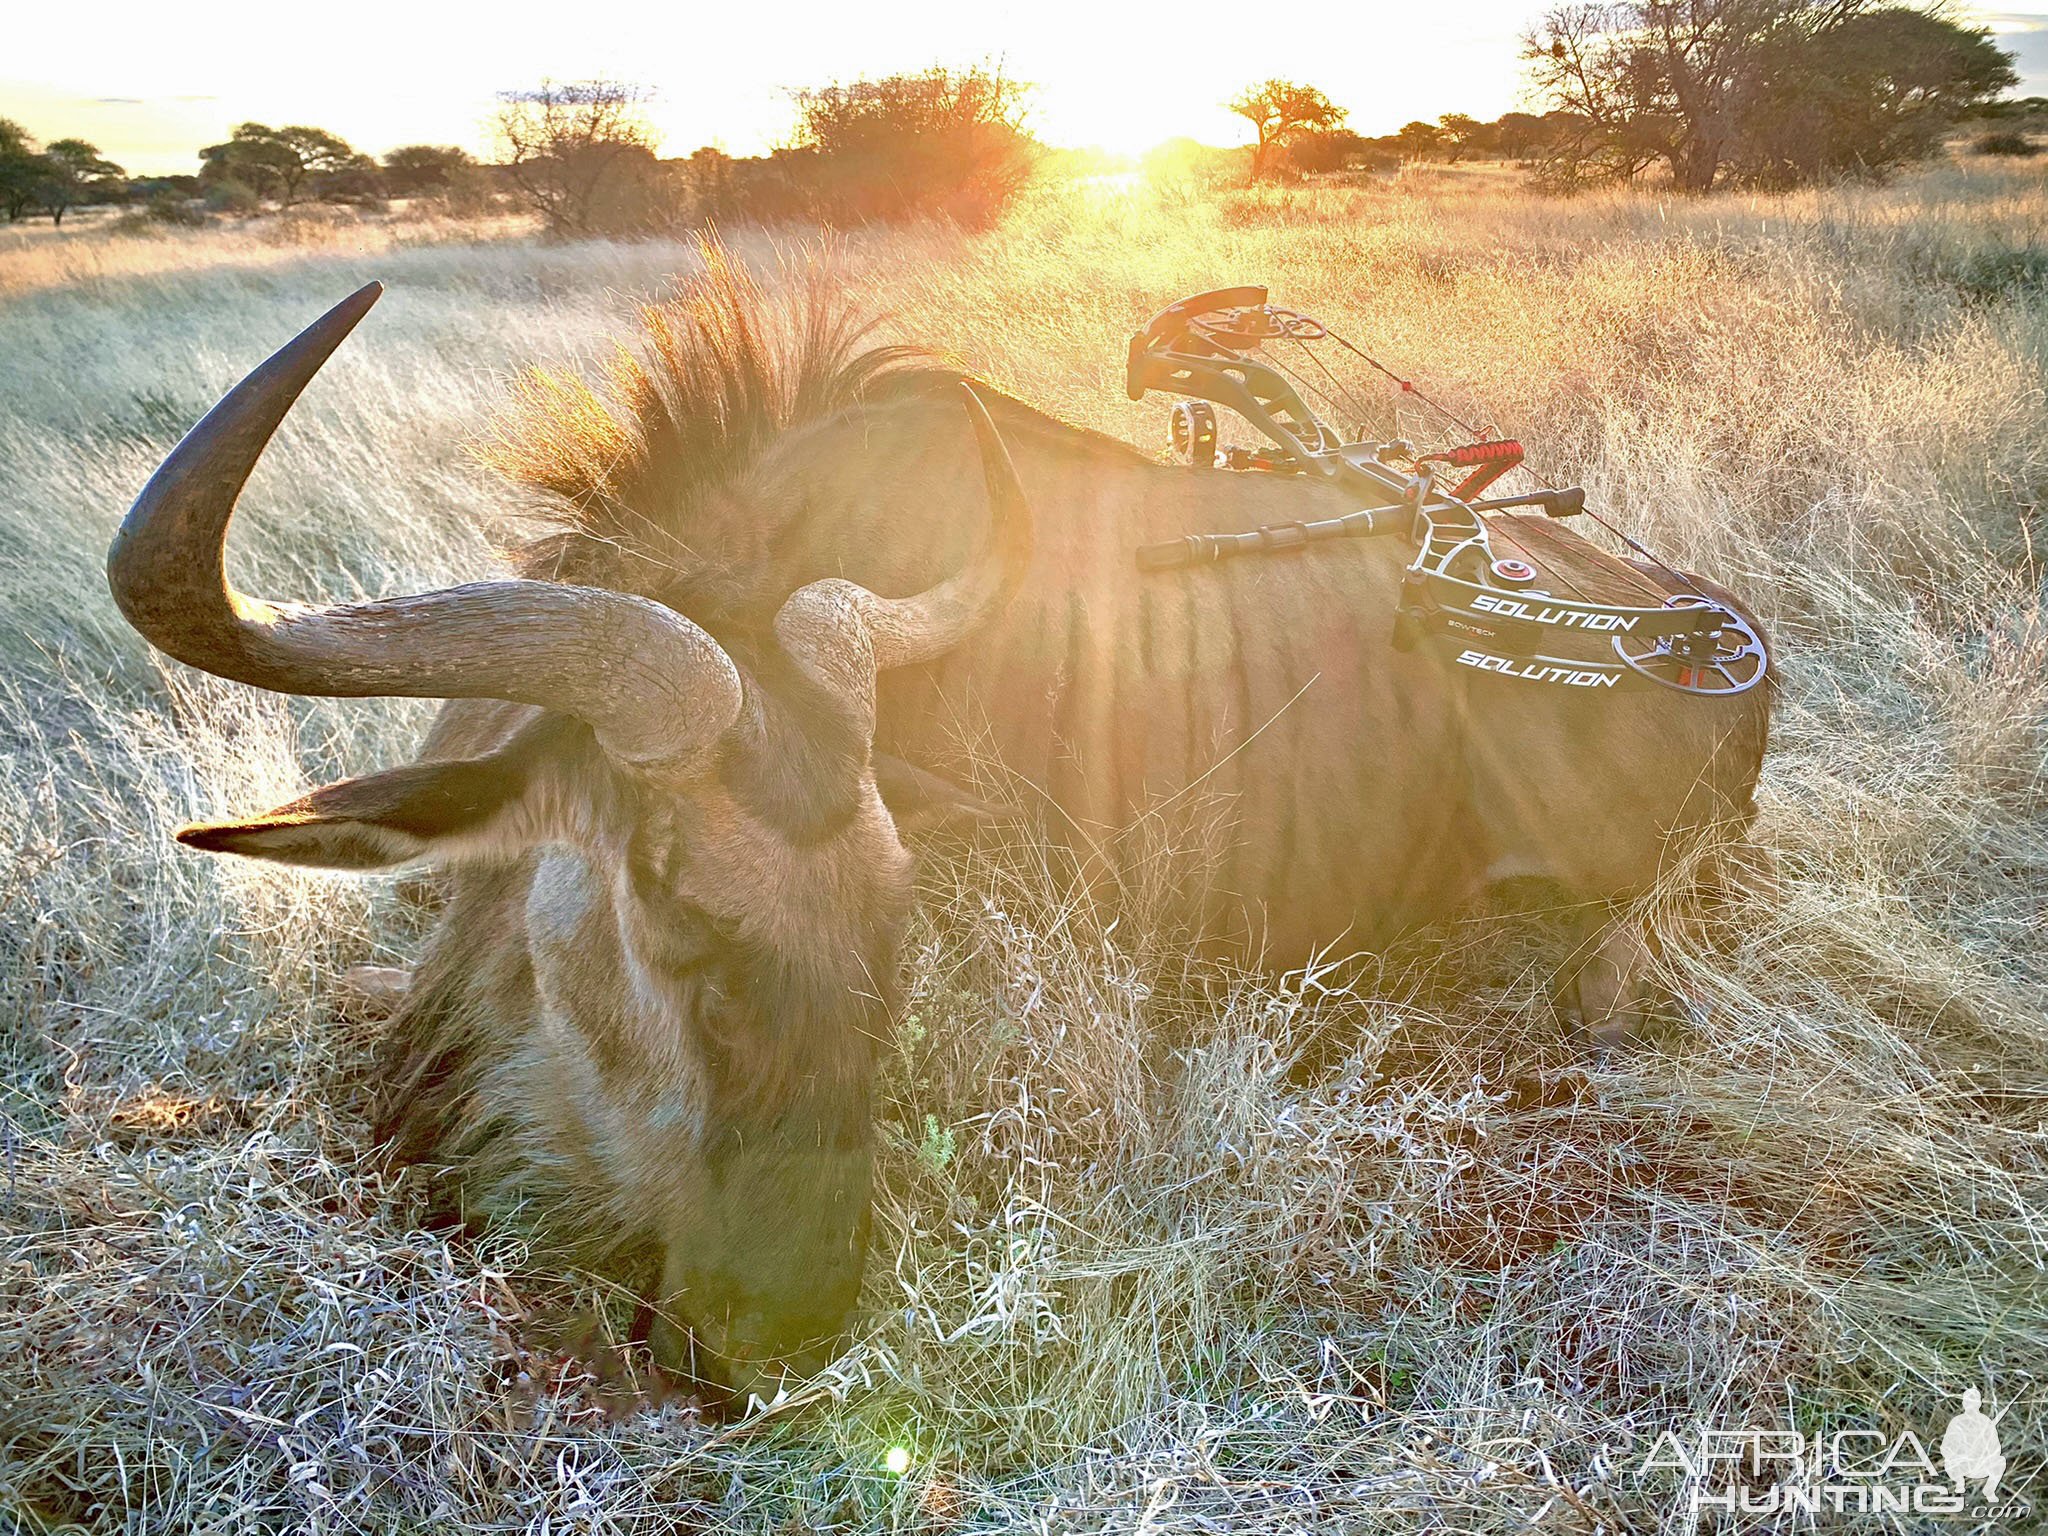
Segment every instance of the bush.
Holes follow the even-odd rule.
[[[1278,158],[1295,171],[1311,174],[1332,172],[1344,169],[1352,155],[1362,150],[1366,140],[1351,130],[1339,128],[1327,131],[1304,131],[1282,146]]]
[[[501,196],[490,172],[474,165],[450,171],[439,189],[425,196],[424,200],[432,211],[449,218],[473,218],[486,216],[497,211],[501,202]]]
[[[649,151],[623,151],[615,158],[609,174],[594,187],[587,204],[585,234],[609,238],[641,238],[667,234],[688,223],[689,200],[684,189],[685,175],[675,163],[658,161]]]
[[[336,171],[316,177],[311,184],[314,196],[327,203],[352,207],[365,211],[381,212],[387,210],[386,192],[381,173],[376,164],[364,156]]]
[[[224,178],[210,185],[204,196],[204,205],[207,210],[219,213],[243,215],[258,212],[262,205],[257,193],[245,183],[233,178]]]
[[[522,201],[542,218],[550,237],[627,236],[658,232],[665,220],[655,215],[663,169],[655,157],[656,136],[644,113],[645,90],[622,82],[601,79],[567,83],[545,81],[534,89],[501,93],[495,128],[504,155],[506,175]]]
[[[390,195],[403,198],[427,196],[444,191],[454,177],[474,169],[474,162],[466,151],[454,146],[410,145],[394,149],[384,154],[382,179]]]
[[[354,226],[358,221],[354,211],[340,206],[300,205],[281,211],[277,217],[262,222],[253,228],[267,244],[286,247],[305,246],[321,246],[333,243],[338,231]]]
[[[1039,164],[1042,148],[1023,126],[1025,86],[994,70],[978,66],[956,71],[941,68],[808,90],[798,93],[799,122],[795,148],[804,158],[798,172],[810,185],[817,214],[829,222],[893,221],[937,214],[975,228],[993,223],[1028,183]]]
[[[1974,140],[1971,147],[1976,154],[1989,156],[2030,157],[2040,152],[2038,147],[2026,134],[2012,131],[1995,131],[1982,134]]]
[[[151,198],[141,211],[146,220],[159,225],[189,228],[201,227],[208,222],[205,209],[190,199],[171,193],[163,193]]]
[[[213,221],[198,202],[172,193],[159,193],[146,201],[127,208],[106,226],[112,234],[124,236],[153,236],[172,228],[201,228]]]

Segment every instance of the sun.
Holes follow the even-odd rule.
[[[1248,125],[1221,106],[1221,94],[1193,86],[1143,92],[1132,90],[1127,80],[1083,76],[1043,81],[1030,100],[1027,127],[1045,143],[1064,147],[1101,149],[1112,154],[1137,158],[1169,139],[1191,137],[1208,144],[1226,147],[1246,141]]]

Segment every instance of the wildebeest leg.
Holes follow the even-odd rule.
[[[405,999],[411,983],[411,971],[402,968],[359,964],[344,971],[335,989],[335,1009],[345,1017],[368,1020],[382,1019],[396,1012]]]
[[[1553,982],[1553,1003],[1568,1034],[1580,1048],[1597,1058],[1626,1043],[1637,1027],[1646,998],[1646,972],[1654,956],[1640,922],[1626,916],[1614,917],[1606,907],[1593,907],[1580,921],[1578,943]]]
[[[671,1245],[664,1259],[661,1281],[651,1307],[652,1319],[645,1335],[655,1364],[664,1371],[679,1377],[689,1377],[694,1342],[692,1331],[681,1315],[681,1307],[688,1276],[678,1245]]]
[[[746,1401],[745,1393],[718,1379],[711,1361],[699,1354],[705,1343],[684,1311],[689,1292],[690,1269],[682,1242],[672,1242],[668,1248],[655,1298],[641,1301],[632,1328],[646,1343],[659,1378],[666,1382],[669,1394],[683,1394],[687,1402],[716,1421],[737,1417]]]

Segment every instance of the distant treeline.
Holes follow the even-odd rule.
[[[1988,35],[1924,11],[1846,0],[1578,0],[1553,8],[1523,42],[1531,94],[1550,108],[1483,121],[1457,112],[1371,137],[1345,127],[1346,109],[1306,82],[1273,79],[1249,87],[1226,105],[1253,126],[1254,143],[1235,151],[1172,140],[1146,159],[1154,178],[1226,182],[1377,174],[1420,161],[1508,160],[1525,167],[1538,184],[1557,191],[1656,173],[1684,192],[1726,185],[1777,186],[1834,176],[1876,176],[1931,152],[1963,122],[1977,121],[1982,154],[2033,154],[2048,100],[1998,101],[2018,78]],[[373,159],[320,127],[247,123],[201,152],[195,174],[133,179],[77,138],[40,145],[20,125],[0,119],[0,206],[12,220],[45,213],[56,223],[81,203],[132,203],[134,221],[188,223],[321,202],[377,209],[396,198],[465,218],[503,209],[532,212],[555,237],[652,235],[713,224],[803,222],[838,226],[927,216],[986,225],[1048,167],[1107,168],[1101,156],[1047,149],[1026,128],[1029,87],[986,65],[835,83],[794,93],[795,121],[785,147],[743,158],[710,147],[662,159],[640,89],[614,81],[552,82],[502,94],[493,122],[496,161],[482,164],[457,147],[413,144]]]
[[[645,112],[645,92],[615,81],[555,82],[503,94],[493,124],[498,160],[482,163],[455,146],[411,145],[372,159],[327,129],[242,123],[226,141],[201,149],[195,173],[131,178],[80,140],[39,146],[25,127],[0,119],[0,206],[11,220],[47,213],[59,223],[67,209],[84,204],[131,204],[136,219],[187,224],[321,203],[380,210],[397,198],[463,217],[499,210],[532,212],[555,236],[646,235],[722,221],[855,223],[935,215],[977,225],[992,219],[1045,164],[1049,153],[1023,126],[1026,88],[994,69],[932,70],[797,92],[797,122],[788,145],[760,157],[731,157],[712,147],[664,160]]]

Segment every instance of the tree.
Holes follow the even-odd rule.
[[[969,225],[986,225],[998,217],[1036,172],[1043,151],[1024,125],[1030,87],[989,66],[973,66],[956,70],[942,68],[828,85],[796,92],[798,127],[784,156],[801,160],[823,217],[857,222],[939,214]]]
[[[512,184],[551,234],[561,237],[630,232],[646,224],[650,206],[644,193],[653,184],[656,137],[644,114],[645,90],[617,81],[598,79],[567,83],[544,81],[534,89],[501,93],[495,126]]]
[[[1760,78],[1747,89],[1739,104],[1739,147],[1729,167],[1743,181],[1780,185],[1828,174],[1880,172],[1929,154],[1953,124],[2018,81],[2010,60],[1987,35],[1920,11],[1888,9],[1851,16],[1809,38],[1790,37],[1766,56]]]
[[[52,216],[53,226],[60,226],[65,213],[75,206],[116,197],[125,189],[123,168],[101,157],[97,147],[82,139],[63,139],[49,144],[41,156],[42,172],[36,195],[39,205]]]
[[[1340,128],[1327,131],[1304,129],[1292,136],[1286,147],[1287,161],[1298,170],[1307,173],[1340,171],[1372,159],[1372,148],[1369,141],[1352,130]]]
[[[1661,159],[1682,191],[1708,192],[1724,170],[1756,162],[1796,167],[1801,175],[1854,163],[1895,164],[1969,103],[1994,93],[2012,78],[1988,40],[1925,13],[1869,7],[1868,0],[1576,0],[1553,8],[1523,43],[1531,83],[1575,128],[1552,138],[1550,166],[1560,180],[1632,175]],[[1832,136],[1825,155],[1795,141],[1824,126]]]
[[[1251,121],[1256,133],[1251,172],[1254,181],[1266,171],[1271,153],[1305,130],[1329,131],[1341,125],[1348,112],[1334,104],[1320,89],[1300,83],[1273,79],[1247,89],[1227,104],[1228,110]]]
[[[1528,113],[1510,112],[1502,115],[1494,126],[1499,153],[1506,158],[1524,162],[1534,159],[1550,137],[1550,131],[1543,118]]]
[[[1482,122],[1466,114],[1450,113],[1438,119],[1439,142],[1448,154],[1449,161],[1454,164],[1467,154],[1482,155],[1499,147],[1498,125]]]
[[[474,162],[464,150],[453,146],[411,145],[392,149],[383,156],[384,180],[391,195],[413,197],[447,190],[452,179],[471,168]]]
[[[1661,158],[1670,165],[1674,181],[1683,191],[1709,190],[1731,133],[1727,101],[1746,55],[1755,51],[1770,28],[1803,0],[1577,0],[1553,8],[1524,42],[1524,56],[1534,88],[1579,129],[1551,137],[1548,170],[1560,181],[1630,177]]]
[[[322,129],[303,126],[272,127],[254,122],[238,125],[229,141],[201,149],[203,180],[235,179],[288,209],[323,179],[337,173],[358,171],[372,162],[357,154],[343,139]]]
[[[44,170],[42,159],[33,139],[19,124],[0,117],[0,207],[4,207],[10,222],[17,221],[35,205]]]
[[[1443,146],[1444,135],[1437,125],[1417,120],[1405,124],[1395,136],[1397,146],[1404,159],[1425,159]]]

